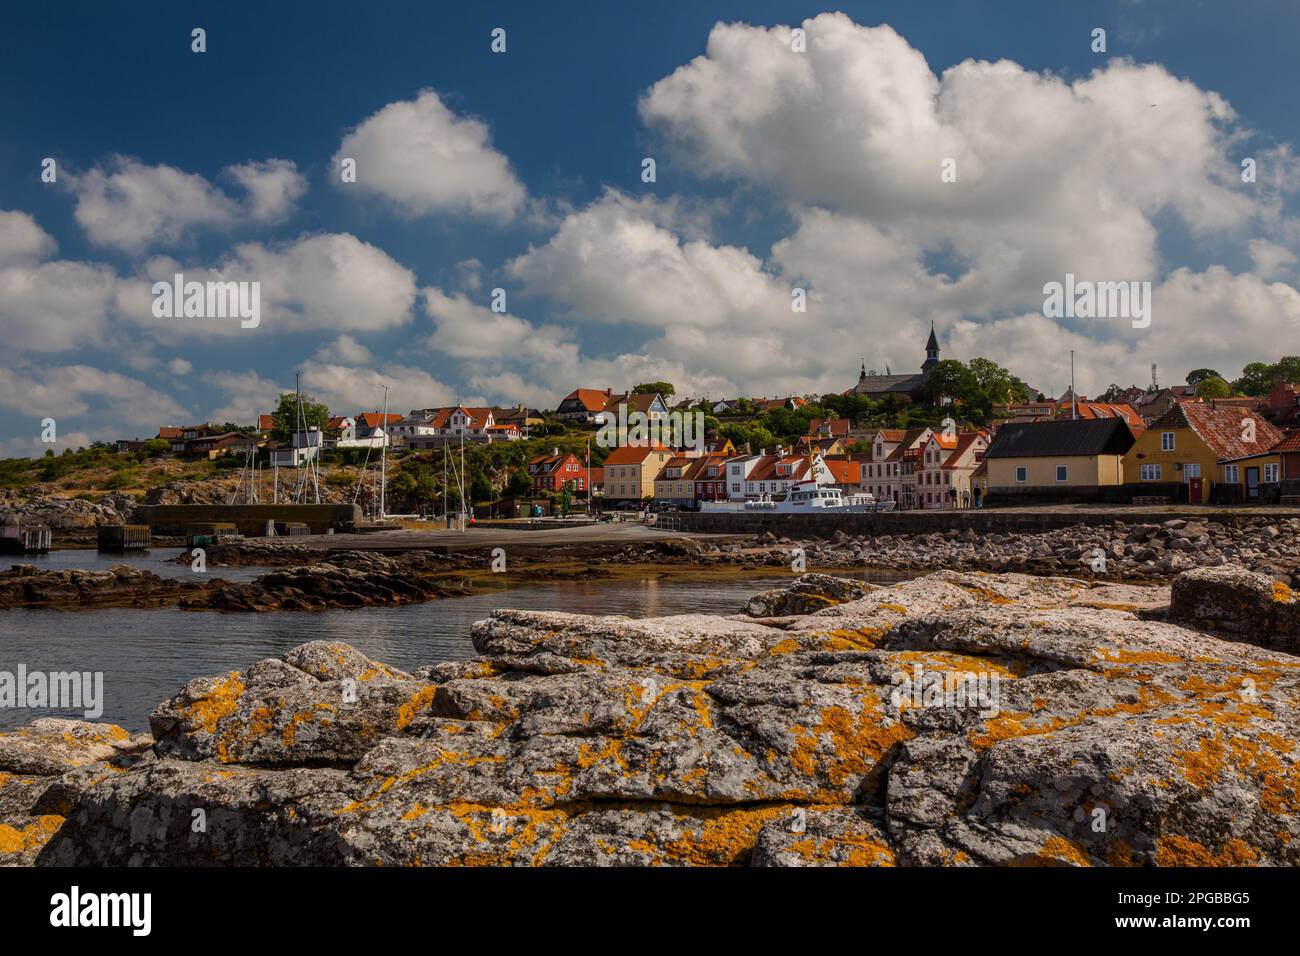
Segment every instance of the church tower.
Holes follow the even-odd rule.
[[[931,371],[936,364],[940,361],[939,356],[940,350],[935,333],[933,322],[932,322],[930,334],[926,346],[926,359],[921,366],[922,374],[927,373]]]

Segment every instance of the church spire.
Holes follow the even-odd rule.
[[[939,356],[940,350],[935,332],[933,321],[932,320],[930,333],[926,346],[926,359],[922,366],[922,371],[927,372],[935,365],[939,362]]]

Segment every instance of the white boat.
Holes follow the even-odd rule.
[[[802,481],[793,485],[783,500],[775,500],[765,494],[761,499],[745,502],[744,510],[750,512],[797,513],[852,512],[868,512],[880,510],[892,510],[893,501],[877,503],[874,495],[868,494],[845,495],[837,488],[820,486],[815,481]],[[879,506],[884,504],[891,506],[887,509]]]

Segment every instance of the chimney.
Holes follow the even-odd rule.
[[[559,453],[558,447],[553,447],[553,456],[554,456],[558,457]]]

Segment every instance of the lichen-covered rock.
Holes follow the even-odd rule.
[[[758,618],[808,614],[832,606],[860,598],[874,590],[878,590],[878,586],[864,582],[822,574],[811,573],[802,575],[789,586],[771,589],[750,598],[746,605],[746,612],[749,616]]]
[[[279,660],[262,661],[245,671],[191,681],[177,696],[159,706],[149,718],[159,754],[194,759],[214,758],[221,763],[272,764],[354,762],[387,736],[402,733],[432,705],[438,688],[363,656],[347,644],[319,641],[296,648]]]
[[[1067,865],[1300,864],[1300,658],[1134,614],[1156,607],[1163,593],[1073,579],[947,572],[881,589],[808,615],[750,620],[688,615],[647,620],[500,610],[471,630],[479,658],[401,673],[344,645],[316,642],[235,673],[193,681],[153,714],[156,748],[96,774],[91,766],[70,769],[22,812],[67,818],[37,857],[39,863],[311,865]]]
[[[755,845],[753,863],[760,866],[865,866],[895,866],[895,856],[884,831],[863,807],[825,809],[797,809],[763,825]]]
[[[1170,613],[1172,619],[1210,630],[1264,647],[1275,647],[1294,653],[1300,650],[1300,597],[1288,585],[1269,576],[1234,567],[1197,568],[1183,573],[1173,580]]]
[[[66,777],[79,774],[99,775],[114,771],[121,761],[148,748],[152,742],[146,735],[132,735],[117,725],[53,718],[41,718],[18,730],[0,734],[0,865],[29,865],[63,824],[65,808],[49,798],[50,791]]]

